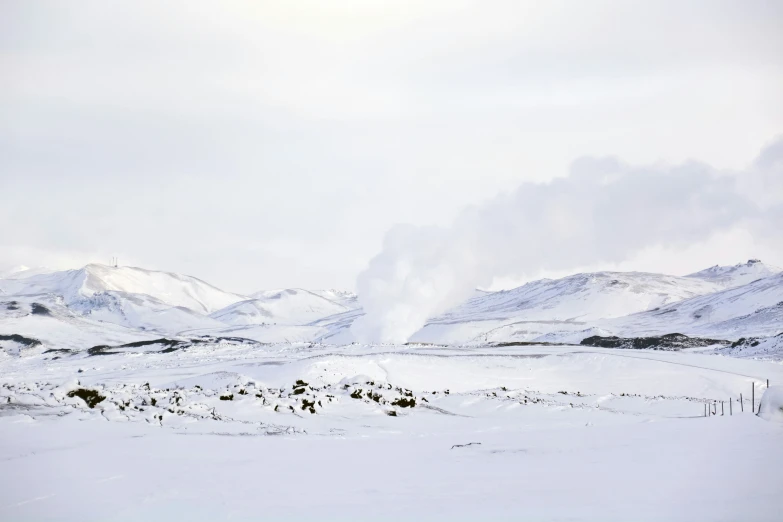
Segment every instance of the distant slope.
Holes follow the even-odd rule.
[[[351,310],[348,306],[335,302],[309,291],[301,289],[272,290],[253,294],[256,298],[235,303],[211,314],[211,318],[228,325],[253,325],[272,324],[305,325],[322,318]]]
[[[731,288],[710,294],[696,297],[652,310],[601,322],[602,327],[619,335],[641,335],[677,332],[687,334],[720,337],[731,339],[751,335],[775,335],[783,330],[783,272],[737,287]]]
[[[19,335],[41,340],[48,347],[72,347],[78,349],[98,344],[116,345],[156,337],[184,334],[239,336],[266,342],[302,341],[343,344],[355,341],[350,326],[363,312],[354,293],[335,290],[306,290],[298,288],[259,292],[250,298],[226,292],[193,277],[136,268],[88,265],[81,269],[56,272],[41,270],[14,271],[0,279],[0,335]],[[783,331],[783,271],[753,260],[731,267],[715,267],[684,277],[647,273],[600,272],[575,275],[555,280],[542,279],[505,292],[476,291],[471,298],[429,322],[409,340],[415,342],[463,344],[521,341],[576,343],[589,336],[641,337],[679,332],[686,335],[735,340],[741,337],[775,336]],[[48,313],[35,312],[43,303]],[[29,350],[16,345],[10,352]]]
[[[310,292],[324,298],[352,309],[359,308],[358,297],[355,293],[349,291],[330,289],[325,290],[310,290]]]
[[[19,265],[14,267],[2,270],[0,270],[0,279],[9,278],[18,278],[31,277],[29,276],[54,272],[54,270],[43,267],[28,267],[23,265]]]
[[[355,339],[350,329],[351,325],[356,319],[365,314],[361,308],[355,308],[346,312],[329,316],[313,322],[311,325],[321,329],[314,341],[323,343],[344,344],[353,343]]]
[[[173,273],[153,271],[132,267],[113,267],[96,264],[90,264],[80,269],[33,275],[24,278],[24,272],[19,276],[0,279],[0,288],[8,295],[22,295],[53,294],[62,296],[67,304],[75,303],[101,292],[112,291],[122,292],[126,294],[144,294],[172,307],[184,307],[197,312],[207,314],[244,299],[245,297],[223,291],[207,283],[196,278]]]
[[[714,350],[719,354],[733,357],[761,359],[779,361],[783,361],[783,332],[775,336],[743,338],[739,340],[731,345]]]
[[[619,317],[632,313],[650,309],[696,296],[710,293],[721,288],[713,283],[698,279],[639,272],[599,272],[575,275],[555,280],[544,279],[532,282],[512,290],[492,293],[475,297],[440,316],[432,319],[424,328],[412,337],[412,341],[445,342],[488,341],[509,339],[528,340],[562,329],[570,331],[590,328],[586,323],[605,318]]]
[[[68,307],[94,320],[111,323],[146,331],[155,331],[168,335],[173,335],[186,330],[225,327],[218,321],[185,307],[171,306],[153,297],[143,294],[135,294],[112,291],[104,291],[73,303]]]
[[[74,312],[62,304],[59,299],[45,296],[28,297],[20,296],[11,299],[3,297],[0,301],[0,335],[20,335],[41,341],[42,345],[34,350],[39,353],[49,349],[83,350],[99,344],[121,344],[159,337],[159,335],[137,329],[97,321]]]
[[[783,268],[767,265],[756,259],[751,259],[746,263],[742,263],[732,266],[716,266],[685,276],[694,279],[698,279],[716,284],[724,288],[734,288],[751,282],[783,272]]]

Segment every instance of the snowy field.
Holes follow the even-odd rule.
[[[22,357],[0,353],[0,520],[479,520],[780,520],[783,485],[783,423],[752,415],[750,395],[755,381],[756,409],[769,379],[772,385],[783,383],[783,365],[768,361],[740,359],[696,351],[613,350],[578,346],[389,346],[294,344],[247,345],[240,342],[218,341],[181,348],[131,347],[117,354],[42,352]],[[707,404],[717,415],[703,416]]]
[[[781,521],[783,484],[783,270],[754,260],[733,266],[712,268],[684,277],[644,273],[599,272],[533,282],[505,292],[476,291],[468,300],[429,320],[406,344],[359,343],[353,326],[368,313],[355,293],[330,290],[280,289],[242,295],[225,292],[195,277],[128,267],[93,265],[70,271],[22,270],[0,276],[0,521],[235,520],[682,520]],[[677,332],[698,337],[676,347],[661,337],[617,349],[587,342],[593,337],[661,335]]]

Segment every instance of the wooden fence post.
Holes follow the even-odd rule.
[[[740,396],[741,412],[744,412],[744,403],[742,394],[741,392]]]

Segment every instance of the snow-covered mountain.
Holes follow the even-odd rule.
[[[742,263],[732,266],[720,266],[716,265],[707,269],[688,275],[686,277],[710,282],[719,285],[724,288],[732,288],[753,282],[753,281],[783,272],[783,268],[765,264],[757,259],[750,259],[746,263]]]
[[[313,340],[327,334],[330,329],[307,324],[331,316],[337,316],[358,308],[356,295],[347,291],[290,289],[259,292],[248,297],[223,291],[194,277],[129,267],[116,267],[92,264],[76,270],[54,271],[43,269],[16,269],[7,271],[0,281],[0,294],[13,310],[13,319],[0,317],[0,333],[28,335],[32,338],[45,337],[51,332],[66,333],[73,342],[65,343],[72,348],[88,348],[90,342],[101,343],[100,329],[105,328],[107,339],[113,341],[132,341],[152,335],[199,335],[213,332],[225,335],[243,335],[263,341]],[[44,302],[51,313],[41,317],[31,312],[31,305]],[[97,336],[72,335],[75,323],[89,332],[97,332]],[[56,335],[50,339],[56,344],[63,341]],[[115,333],[127,331],[127,338]]]
[[[80,269],[63,271],[31,270],[16,270],[0,280],[0,292],[5,297],[12,297],[29,301],[45,301],[56,307],[62,305],[61,313],[55,314],[57,320],[62,321],[66,316],[72,318],[78,315],[89,319],[90,324],[109,323],[125,327],[133,331],[144,332],[149,331],[172,335],[184,330],[222,327],[221,323],[206,316],[205,314],[246,298],[223,291],[196,278],[173,273],[152,271],[133,267],[115,267],[91,264]],[[39,333],[33,330],[32,335]]]
[[[777,361],[783,361],[783,331],[779,334],[774,336],[742,338],[729,345],[716,350],[719,354],[741,358],[766,358]]]
[[[713,292],[722,287],[700,279],[639,272],[598,272],[574,275],[555,280],[545,279],[532,282],[511,290],[485,294],[473,298],[442,315],[431,320],[423,329],[413,336],[412,341],[437,342],[457,342],[503,340],[533,340],[554,330],[584,328],[587,323],[600,319],[618,317],[658,307],[692,297]]]
[[[732,339],[752,335],[774,335],[783,331],[783,273],[778,273],[747,284],[692,298],[644,312],[635,314],[601,323],[602,327],[619,334],[632,335],[643,335],[676,332],[692,335],[715,336]]]
[[[246,300],[235,303],[211,314],[212,318],[229,325],[281,324],[296,325],[305,325],[319,319],[348,311],[350,307],[327,298],[314,292],[302,289],[287,289],[283,290],[264,291],[253,294],[253,299]]]
[[[161,335],[136,328],[130,328],[97,320],[74,311],[67,307],[58,296],[15,296],[11,298],[4,296],[0,301],[0,335],[11,336],[17,335],[40,342],[39,350],[66,350],[81,351],[100,344],[120,344],[150,339]]]
[[[43,267],[30,267],[23,265],[18,265],[13,267],[0,270],[0,279],[20,278],[29,277],[33,275],[37,275],[54,272],[55,270]]]
[[[80,269],[40,274],[26,275],[26,271],[15,274],[0,280],[0,287],[6,295],[23,295],[52,294],[62,296],[67,304],[76,303],[101,292],[114,291],[129,294],[142,294],[173,307],[184,307],[197,312],[207,314],[247,298],[246,297],[223,291],[197,278],[168,272],[153,271],[134,267],[115,267],[97,264],[90,264]]]
[[[97,293],[74,302],[69,305],[70,309],[96,320],[138,329],[156,331],[169,335],[188,330],[208,328],[219,328],[225,326],[220,322],[184,306],[172,306],[146,294],[111,291],[105,291]]]
[[[485,320],[515,318],[522,316],[527,319],[566,320],[588,320],[626,315],[633,312],[652,308],[715,291],[715,285],[701,281],[666,275],[635,272],[626,273],[616,272],[599,272],[595,273],[579,274],[555,280],[545,279],[529,283],[515,289],[480,295],[433,320],[446,322],[468,318],[472,320]]]
[[[329,300],[345,306],[351,309],[359,308],[358,300],[358,296],[353,292],[341,290],[329,289],[324,290],[310,290],[310,292]]]
[[[355,341],[350,328],[354,320],[364,314],[354,293],[336,290],[307,290],[297,288],[258,292],[249,296],[228,293],[193,277],[136,268],[88,265],[81,269],[55,272],[43,270],[14,271],[0,280],[0,336],[19,335],[38,340],[48,347],[88,348],[93,344],[118,344],[157,337],[219,336],[242,337],[261,342],[311,342],[346,345]],[[410,341],[431,343],[472,344],[499,342],[536,342],[577,343],[593,335],[630,337],[678,333],[733,341],[741,337],[775,336],[783,331],[783,270],[753,260],[731,267],[715,267],[684,277],[647,273],[602,272],[578,274],[556,280],[544,279],[501,292],[476,291],[470,299],[428,322]]]

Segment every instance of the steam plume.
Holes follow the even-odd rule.
[[[542,269],[564,270],[602,262],[621,262],[643,248],[657,245],[682,246],[707,239],[712,234],[740,224],[758,235],[774,236],[776,230],[783,230],[783,138],[764,149],[748,169],[740,172],[719,171],[703,163],[689,162],[679,165],[630,166],[614,158],[583,158],[574,162],[567,177],[541,184],[525,183],[509,194],[502,194],[487,203],[464,210],[448,228],[396,225],[386,235],[382,250],[358,278],[357,289],[365,313],[351,328],[357,339],[367,342],[404,342],[434,316],[467,298],[475,287],[489,285],[493,278],[534,273]]]

